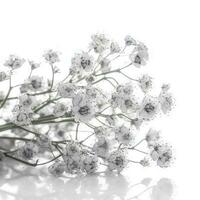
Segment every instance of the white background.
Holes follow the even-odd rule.
[[[142,41],[148,46],[150,54],[150,60],[148,66],[148,71],[152,73],[157,80],[171,83],[176,100],[176,108],[169,117],[162,120],[162,124],[156,125],[163,130],[163,135],[171,142],[175,149],[176,153],[176,161],[173,168],[165,170],[156,170],[148,171],[148,175],[164,177],[170,177],[176,186],[176,196],[173,198],[178,200],[199,199],[199,154],[200,150],[199,139],[199,115],[200,111],[199,107],[200,65],[200,6],[198,0],[140,0],[136,1],[132,0],[75,0],[71,1],[63,0],[0,0],[0,57],[1,65],[5,57],[12,53],[15,53],[26,58],[33,56],[39,58],[45,49],[52,48],[63,52],[63,59],[66,60],[66,70],[69,65],[71,56],[77,50],[86,48],[90,39],[90,35],[97,32],[103,32],[118,40],[122,41],[125,35],[130,34],[135,38]],[[129,177],[135,177],[134,170],[129,172]],[[140,176],[144,176],[145,172]]]

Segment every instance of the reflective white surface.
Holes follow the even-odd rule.
[[[158,177],[144,177],[136,171],[136,173],[132,170],[126,170],[123,175],[109,174],[100,173],[95,175],[71,177],[64,176],[60,178],[53,177],[47,173],[46,168],[34,168],[18,166],[13,167],[13,162],[7,165],[2,171],[0,177],[0,199],[5,200],[28,200],[36,199],[51,200],[62,200],[66,199],[73,200],[119,200],[143,199],[158,200],[171,200],[175,193],[174,182],[170,179],[157,176]]]

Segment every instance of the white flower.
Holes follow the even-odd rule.
[[[116,42],[112,42],[110,45],[110,52],[113,53],[118,53],[122,50],[121,49],[118,43]]]
[[[48,169],[49,173],[55,176],[59,176],[63,174],[66,168],[65,163],[61,161],[58,161],[56,162],[50,166],[49,167]]]
[[[76,120],[79,121],[87,122],[91,120],[94,117],[95,113],[95,109],[92,103],[88,100],[86,96],[81,94],[77,94],[73,99],[72,103],[73,103],[72,111],[74,115]]]
[[[68,143],[66,146],[65,151],[64,153],[65,157],[70,157],[74,160],[79,160],[80,157],[82,152],[81,149],[80,145],[78,143],[71,141],[73,142]]]
[[[157,161],[157,165],[163,168],[165,167],[169,167],[173,159],[172,151],[171,146],[170,146],[167,144],[161,144],[157,143],[159,144],[154,145],[153,149],[151,153],[151,156],[154,161]]]
[[[157,143],[160,138],[160,132],[153,129],[149,129],[149,131],[147,133],[145,138],[148,144],[148,146],[152,146],[156,143]]]
[[[122,112],[127,113],[131,113],[136,112],[139,108],[139,104],[135,99],[133,96],[124,96],[124,98],[120,98],[119,104],[120,104],[119,106]]]
[[[149,57],[148,53],[148,49],[147,48],[144,44],[140,43],[139,43],[132,52],[129,57],[131,61],[136,67],[140,67],[141,66],[146,65],[146,63]]]
[[[0,74],[0,82],[4,81],[8,79],[9,79],[10,76],[6,73],[3,71],[1,71]]]
[[[81,52],[83,53],[76,53],[74,57],[72,58],[71,63],[72,67],[76,72],[80,72],[80,73],[84,71],[87,72],[88,72],[92,70],[94,65],[93,64],[93,57],[91,56],[86,52]]]
[[[31,70],[33,70],[40,67],[40,63],[37,63],[33,61],[29,61],[30,67],[31,65]]]
[[[128,96],[132,94],[133,94],[133,86],[129,83],[124,84],[126,85],[121,85],[117,87],[117,91],[121,96],[128,95]]]
[[[100,127],[95,127],[94,130],[94,132],[97,137],[101,137],[106,135],[107,133],[107,128],[106,128],[102,126],[98,126]]]
[[[128,145],[132,144],[135,139],[135,135],[133,133],[133,129],[131,130],[125,126],[123,125],[114,129],[115,133],[115,136],[119,143],[126,145]]]
[[[142,76],[139,80],[139,84],[143,92],[146,93],[152,88],[152,77],[150,77],[150,76],[146,74]]]
[[[143,118],[145,120],[150,120],[154,118],[157,114],[159,110],[159,103],[158,98],[150,96],[146,96],[143,100],[139,114],[140,118]]]
[[[19,68],[24,64],[25,60],[15,55],[10,55],[8,59],[4,64],[5,66],[9,67],[13,70]]]
[[[101,53],[109,47],[109,38],[108,40],[104,34],[96,34],[91,36],[92,42],[90,43],[90,47],[93,48],[96,53]]]
[[[64,157],[64,160],[66,165],[66,169],[65,169],[67,173],[74,174],[80,173],[81,172],[82,164],[82,159],[83,158],[79,157],[80,158],[75,160],[70,157]]]
[[[58,90],[58,95],[59,95],[64,98],[70,98],[74,97],[74,96],[76,92],[76,86],[72,83],[61,83],[60,85],[59,83]]]
[[[23,108],[27,108],[30,109],[28,108],[33,108],[36,104],[37,103],[35,98],[36,97],[32,96],[26,94],[22,94],[24,95],[19,96],[19,103]]]
[[[159,96],[159,100],[161,107],[162,112],[165,114],[169,112],[173,109],[174,105],[174,99],[171,93],[167,92],[161,92]]]
[[[139,129],[143,122],[143,119],[137,117],[131,120],[131,125],[133,125],[137,128],[135,129]]]
[[[37,76],[31,76],[27,81],[27,82],[29,89],[35,91],[42,90],[44,86],[43,79],[43,77]]]
[[[29,160],[36,156],[38,152],[38,150],[39,150],[37,145],[32,142],[29,142],[27,143],[18,150],[17,153],[18,157],[23,158],[21,159]]]
[[[55,51],[54,51],[51,49],[47,51],[43,56],[48,63],[53,64],[60,61],[59,57],[59,53]]]
[[[126,156],[125,158],[125,153],[120,150],[116,150],[118,151],[113,151],[109,156],[107,160],[108,162],[108,169],[111,170],[115,170],[119,173],[126,167],[127,163]]]
[[[103,58],[100,62],[101,67],[101,71],[104,73],[109,72],[111,68],[110,64],[110,60],[106,58]]]
[[[97,170],[98,165],[96,164],[98,164],[98,160],[97,156],[93,156],[87,155],[85,156],[84,157],[84,158],[82,162],[82,169],[88,173],[88,174],[93,173]]]
[[[30,125],[31,123],[32,116],[32,112],[30,112],[30,110],[22,108],[24,107],[19,106],[17,107],[15,107],[13,111],[13,120],[12,118],[13,123],[14,123],[19,126],[23,126]]]
[[[59,102],[55,104],[53,110],[53,115],[57,117],[60,117],[64,115],[68,110],[67,106],[63,103],[59,103]]]
[[[144,167],[148,167],[150,164],[150,159],[147,157],[143,158],[141,161],[140,159],[140,164]]]
[[[135,39],[134,39],[129,35],[127,35],[124,40],[125,40],[125,42],[126,46],[135,45],[136,45],[136,43]]]
[[[104,157],[102,158],[106,158],[111,148],[111,143],[109,139],[104,136],[100,137],[98,137],[97,142],[94,144],[93,149],[95,153],[99,156]]]

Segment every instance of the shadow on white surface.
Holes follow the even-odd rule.
[[[37,170],[33,168],[17,166],[13,167],[13,165],[8,163],[8,165],[4,166],[0,171],[0,200],[30,200],[34,199],[35,200],[39,199],[46,200],[108,200],[129,200],[134,199],[141,200],[145,199],[156,200],[171,200],[174,192],[174,188],[172,183],[170,179],[165,178],[155,181],[150,178],[145,178],[139,181],[135,180],[129,180],[129,178],[125,176],[121,175],[107,174],[109,175],[102,174],[86,176],[68,177],[64,176],[61,178],[52,177],[47,173],[45,168],[41,168]]]

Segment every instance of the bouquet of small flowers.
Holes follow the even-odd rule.
[[[53,50],[47,50],[43,56],[44,63],[27,60],[11,54],[4,64],[4,67],[9,70],[0,71],[0,83],[9,84],[7,92],[0,88],[0,165],[3,166],[7,159],[11,159],[24,164],[35,167],[43,165],[47,165],[49,173],[58,177],[64,173],[75,174],[86,174],[98,172],[101,165],[106,172],[113,171],[119,173],[128,165],[140,165],[144,167],[155,164],[162,168],[169,167],[173,160],[172,147],[161,139],[159,131],[152,129],[147,129],[145,134],[140,134],[142,128],[158,116],[169,113],[174,106],[174,99],[170,91],[170,87],[167,83],[161,86],[157,95],[151,95],[153,80],[151,76],[139,73],[146,64],[149,57],[147,48],[143,43],[136,40],[130,36],[126,36],[122,46],[116,42],[107,38],[104,34],[94,34],[91,38],[88,50],[76,53],[71,60],[71,64],[67,73],[62,80],[56,80],[60,72],[59,65],[61,54]],[[13,79],[19,68],[26,67],[30,68],[30,74],[18,84],[13,84]],[[37,75],[37,71],[43,64],[51,69],[51,78]],[[134,78],[130,72],[133,68],[136,72]],[[138,154],[133,157],[133,153]]]

